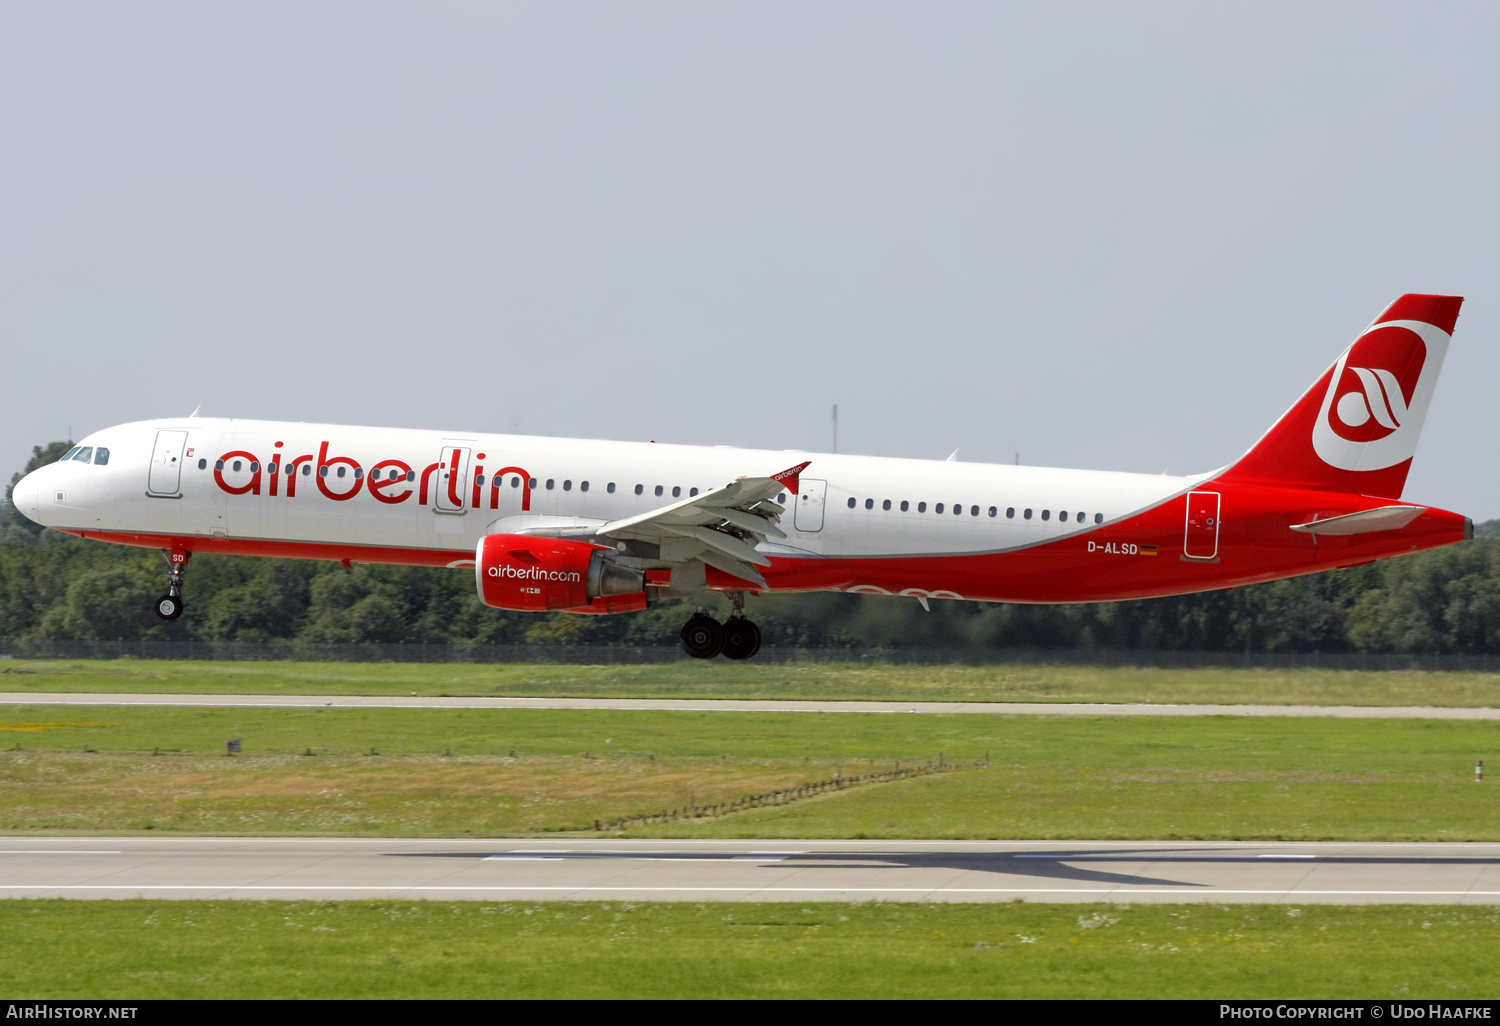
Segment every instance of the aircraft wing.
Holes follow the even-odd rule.
[[[766,583],[756,567],[769,565],[770,561],[754,549],[767,538],[780,539],[787,537],[777,525],[786,508],[774,500],[783,490],[798,494],[800,473],[810,464],[805,462],[768,477],[741,477],[726,485],[639,515],[606,523],[592,531],[597,538],[655,543],[679,555],[682,563],[694,559],[765,588]]]

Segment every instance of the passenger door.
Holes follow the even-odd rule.
[[[799,494],[796,498],[796,507],[794,515],[794,525],[796,530],[806,533],[814,533],[822,530],[823,524],[827,485],[827,481],[802,478],[800,482]]]
[[[188,432],[183,430],[161,430],[157,433],[149,471],[147,494],[160,497],[181,497],[180,480],[185,443]]]
[[[1189,559],[1213,559],[1217,557],[1217,547],[1220,522],[1220,492],[1190,492],[1187,497],[1187,512],[1185,532],[1184,553]]]

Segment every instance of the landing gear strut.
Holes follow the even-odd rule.
[[[744,594],[740,592],[729,592],[732,609],[728,622],[721,624],[701,609],[686,623],[681,633],[683,648],[690,657],[710,660],[721,653],[728,659],[743,660],[753,657],[761,647],[761,632],[755,624],[744,617]]]
[[[166,553],[169,569],[169,592],[155,601],[155,611],[161,619],[171,621],[180,617],[183,611],[182,588],[185,571],[190,560],[191,552],[179,549],[172,549]]]

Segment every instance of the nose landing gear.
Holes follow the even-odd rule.
[[[161,619],[171,621],[180,617],[183,611],[182,588],[185,571],[190,560],[191,552],[179,549],[172,549],[166,553],[169,569],[169,584],[168,593],[155,601],[155,612]]]
[[[701,609],[690,619],[681,632],[682,647],[689,656],[702,659],[711,659],[720,654],[732,660],[743,660],[751,658],[759,651],[762,641],[761,632],[755,624],[744,617],[744,592],[729,592],[732,608],[730,619],[721,625]]]

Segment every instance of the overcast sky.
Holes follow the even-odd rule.
[[[657,3],[0,3],[0,465],[8,477],[35,444],[123,421],[189,413],[439,428],[826,450],[831,403],[840,404],[840,451],[971,460],[1178,473],[1212,470],[1244,451],[1394,296],[1409,290],[1468,296],[1405,495],[1483,519],[1500,516],[1494,384],[1500,379],[1499,8],[1493,4],[1345,4]]]

